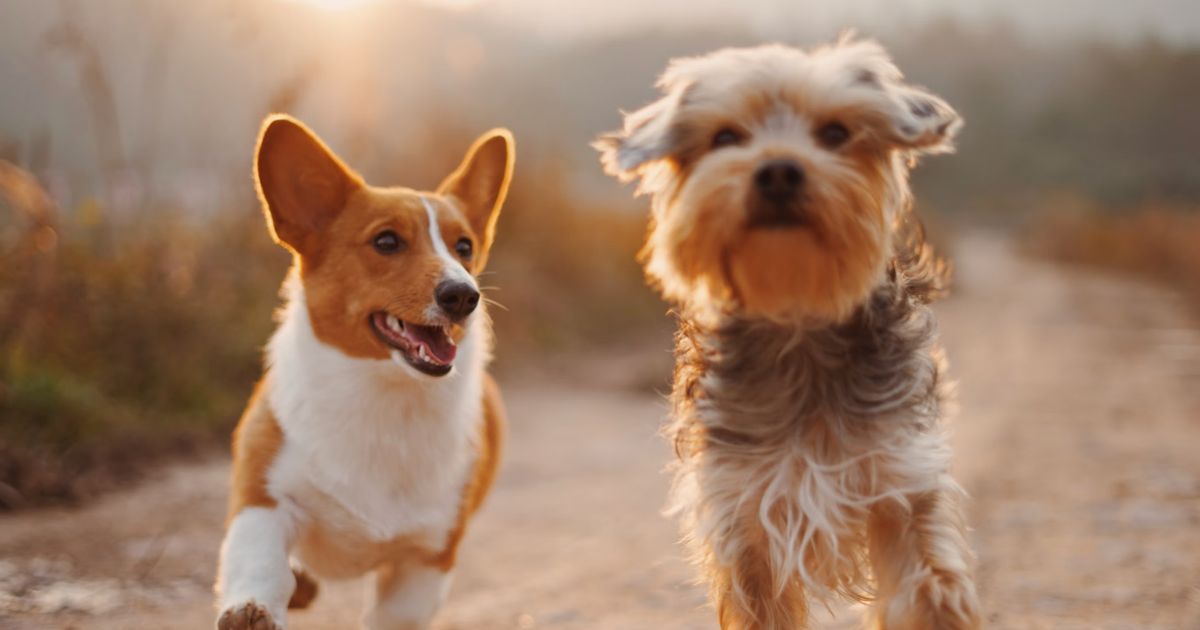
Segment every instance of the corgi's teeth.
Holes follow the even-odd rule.
[[[423,345],[419,346],[418,355],[421,359],[428,362],[430,360]]]
[[[386,322],[388,327],[393,331],[398,332],[402,332],[401,324],[396,316],[388,314]]]

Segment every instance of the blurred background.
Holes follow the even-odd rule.
[[[602,174],[588,142],[654,96],[653,82],[669,58],[719,47],[776,41],[805,46],[828,42],[846,27],[885,43],[909,78],[944,96],[967,120],[956,155],[926,160],[914,175],[919,211],[959,270],[959,293],[941,308],[947,344],[963,385],[963,418],[955,428],[962,477],[973,496],[983,591],[994,626],[1020,628],[1200,628],[1200,339],[1194,320],[1200,301],[1200,5],[1194,0],[984,0],[968,3],[951,0],[610,0],[602,3],[553,0],[5,0],[0,5],[0,625],[18,627],[194,627],[207,621],[207,590],[220,531],[227,437],[258,375],[288,256],[268,238],[249,178],[253,141],[263,115],[283,110],[304,119],[372,183],[433,188],[477,134],[492,126],[510,126],[518,140],[517,173],[490,268],[498,342],[496,370],[513,394],[513,451],[480,537],[494,553],[462,578],[440,627],[688,628],[713,626],[659,510],[669,452],[654,437],[670,372],[671,321],[634,260],[645,229],[646,201]],[[595,585],[588,601],[569,586],[599,572],[625,576]],[[313,613],[302,627],[339,627],[337,606]]]

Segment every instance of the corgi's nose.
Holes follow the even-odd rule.
[[[475,287],[467,283],[459,281],[448,280],[440,283],[435,290],[435,298],[439,307],[453,320],[460,320],[471,314],[478,305],[480,298],[480,293]]]

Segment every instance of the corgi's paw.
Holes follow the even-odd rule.
[[[224,610],[217,621],[217,630],[284,630],[284,627],[273,618],[267,607],[251,600],[241,604],[232,606]]]

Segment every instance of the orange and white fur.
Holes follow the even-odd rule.
[[[273,237],[295,256],[283,290],[287,302],[267,350],[267,369],[234,433],[232,488],[227,532],[221,550],[217,591],[220,630],[269,630],[286,627],[286,609],[304,607],[317,591],[313,576],[338,580],[373,573],[374,589],[363,623],[369,629],[425,629],[446,595],[463,531],[493,483],[505,421],[498,389],[486,371],[492,337],[476,279],[484,267],[513,168],[513,140],[505,129],[483,134],[435,192],[368,186],[297,119],[273,115],[264,123],[257,147],[255,178]]]
[[[672,62],[659,82],[663,97],[626,117],[624,128],[596,142],[608,171],[652,196],[652,226],[643,255],[649,277],[676,306],[681,325],[677,338],[673,420],[668,430],[678,453],[672,502],[694,557],[711,588],[721,626],[727,630],[807,628],[810,604],[835,595],[872,603],[870,625],[887,630],[971,630],[981,625],[957,484],[949,475],[949,452],[939,423],[950,393],[930,302],[941,290],[941,269],[915,227],[907,176],[918,155],[949,151],[961,121],[946,101],[907,83],[879,44],[847,40],[808,52],[784,46],[730,49]]]

